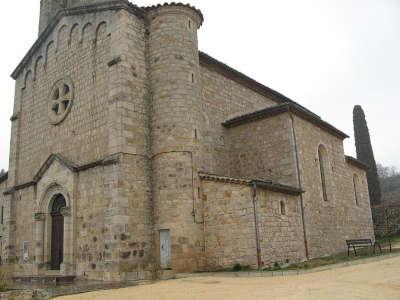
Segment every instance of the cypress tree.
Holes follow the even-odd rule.
[[[371,204],[372,205],[378,205],[381,201],[381,191],[380,184],[377,171],[377,168],[371,143],[370,135],[365,116],[364,112],[361,106],[358,105],[354,107],[353,114],[353,118],[356,150],[358,159],[366,164],[370,167],[367,173],[367,179]]]

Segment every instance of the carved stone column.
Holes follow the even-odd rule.
[[[44,241],[45,223],[46,215],[43,213],[35,213],[35,262],[37,269],[38,273],[41,270],[45,269],[44,263]]]
[[[73,275],[74,271],[74,267],[73,246],[73,220],[70,206],[61,209],[61,213],[64,218],[64,255],[63,262],[61,265],[61,273],[64,275]]]

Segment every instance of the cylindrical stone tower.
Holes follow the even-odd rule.
[[[151,136],[152,169],[156,259],[161,269],[171,269],[177,272],[191,271],[198,269],[199,258],[202,247],[201,237],[199,233],[200,225],[196,224],[195,207],[198,185],[197,175],[201,155],[199,148],[202,133],[201,128],[201,89],[197,31],[203,20],[201,12],[189,6],[180,4],[167,4],[160,6],[147,8],[149,37],[148,46],[148,60],[150,80],[151,100],[151,118],[150,122]]]

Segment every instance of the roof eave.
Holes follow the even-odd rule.
[[[200,172],[199,177],[204,180],[227,183],[232,184],[238,184],[250,186],[253,186],[254,183],[258,187],[267,190],[280,193],[292,195],[299,195],[304,192],[304,191],[295,187],[277,183],[272,181],[266,181],[259,179],[252,179],[254,180],[235,178],[205,173]]]
[[[346,154],[345,159],[346,157],[346,162],[353,165],[354,166],[358,167],[358,168],[366,170],[366,171],[370,169],[370,166],[359,160],[351,156],[347,156]]]
[[[271,107],[251,113],[233,118],[222,123],[222,126],[229,129],[230,128],[251,122],[262,119],[267,118],[281,114],[286,112],[290,112],[297,115],[302,118],[315,124],[322,129],[326,130],[338,137],[342,139],[348,138],[349,136],[323,120],[315,114],[309,112],[309,111],[294,103],[285,103],[280,105]]]
[[[291,186],[277,183],[270,181],[265,181],[257,179],[258,180],[253,180],[252,183],[256,185],[258,187],[265,188],[266,190],[293,195],[299,195],[305,192],[303,190],[296,187]]]

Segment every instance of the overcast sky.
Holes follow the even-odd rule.
[[[363,106],[371,134],[376,160],[386,165],[394,165],[400,168],[400,124],[399,120],[400,104],[400,0],[249,0],[243,1],[221,0],[190,0],[191,4],[202,10],[206,21],[199,32],[199,48],[203,51],[304,105],[338,128],[353,136],[352,111],[354,105],[359,104]],[[0,23],[2,43],[0,50],[0,168],[8,169],[10,130],[14,89],[14,82],[9,76],[36,39],[39,15],[39,0],[14,0],[3,3],[0,12]],[[355,155],[354,142],[353,138],[344,141],[347,154]],[[133,2],[141,6],[163,2],[142,0]]]

